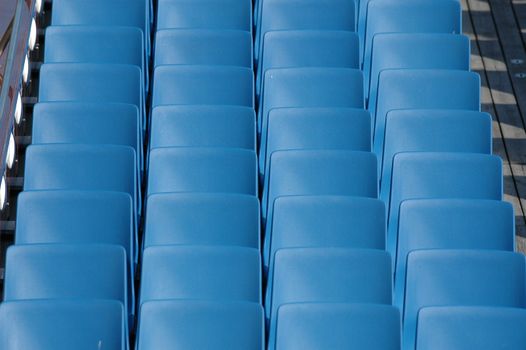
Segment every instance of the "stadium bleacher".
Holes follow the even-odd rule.
[[[179,0],[51,0],[38,87],[38,102],[33,109],[32,142],[26,151],[23,192],[19,195],[15,239],[6,256],[4,299],[0,306],[0,350],[160,350],[164,349],[211,350],[526,350],[526,259],[515,251],[514,208],[503,200],[503,161],[492,153],[491,115],[481,112],[479,74],[470,71],[470,41],[462,32],[461,6],[459,0]]]

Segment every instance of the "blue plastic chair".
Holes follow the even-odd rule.
[[[385,203],[376,199],[333,195],[329,196],[285,196],[276,198],[274,205],[273,221],[267,225],[268,245],[264,247],[264,266],[272,269],[274,253],[278,250],[284,248],[309,247],[341,247],[356,248],[385,249],[386,224]]]
[[[216,147],[249,149],[255,151],[256,143],[256,118],[254,109],[249,107],[220,105],[216,106],[208,105],[195,106],[171,105],[157,106],[152,110],[150,140],[150,149],[161,147]]]
[[[148,188],[148,194],[168,192],[214,192],[233,193],[253,195],[257,195],[257,183],[256,156],[254,151],[239,149],[213,148],[200,148],[170,147],[153,149],[150,153]]]
[[[276,108],[269,111],[268,116],[268,136],[265,154],[259,154],[259,168],[261,177],[268,172],[271,154],[275,151],[297,149],[332,149],[351,150],[371,152],[371,118],[369,113],[363,109],[341,108]]]
[[[271,350],[320,350],[325,349],[338,350],[359,349],[382,350],[399,350],[401,342],[400,314],[397,308],[385,305],[363,304],[317,303],[300,303],[296,304],[287,304],[280,307],[277,316],[276,346]]]
[[[142,170],[143,158],[142,154],[143,150],[141,138],[140,115],[137,106],[130,104],[117,103],[73,102],[45,102],[34,105],[32,133],[32,144],[66,143],[75,144],[110,144],[128,146],[133,147],[138,157],[137,162]]]
[[[468,71],[470,67],[470,40],[467,36],[445,33],[389,33],[385,34],[377,34],[372,38],[371,59],[364,62],[365,90],[365,96],[375,103],[377,94],[378,77],[381,71],[389,69],[455,69]]]
[[[146,46],[146,54],[150,53],[150,2],[147,0],[113,0],[109,2],[106,0],[92,0],[88,1],[82,0],[53,0],[52,26],[67,25],[109,26],[118,27],[116,26],[135,27],[139,28],[144,34]]]
[[[520,349],[526,342],[526,335],[523,331],[526,326],[526,310],[518,308],[484,307],[427,307],[420,310],[418,317],[418,327],[416,349],[438,350],[446,348],[452,350],[474,349],[485,350],[501,349],[506,350]]]
[[[136,208],[136,213],[140,213],[140,195],[138,191],[136,163],[136,156],[134,150],[129,146],[106,145],[58,144],[47,144],[45,145],[31,145],[27,148],[24,181],[24,190],[75,190],[98,191],[114,191],[127,193],[133,198]]]
[[[211,29],[216,30],[220,29],[235,30],[239,30],[251,32],[252,28],[252,2],[249,0],[218,1],[212,0],[188,1],[160,0],[158,2],[157,30],[168,29]]]
[[[138,350],[167,349],[171,348],[186,349],[247,350],[245,349],[264,350],[264,330],[263,311],[261,305],[256,303],[244,302],[181,301],[152,301],[142,304],[141,311],[138,340]]]
[[[141,116],[141,127],[145,127],[144,98],[144,91],[142,87],[142,74],[140,68],[132,65],[114,64],[70,63],[46,63],[40,68],[39,102],[94,102],[98,103],[107,102],[133,104],[139,109]]]
[[[70,25],[63,26],[51,26],[46,29],[45,40],[44,63],[103,63],[124,64],[137,65],[142,71],[145,78],[144,86],[147,92],[149,85],[148,76],[148,70],[145,64],[145,49],[143,32],[139,28],[135,27],[102,26],[84,25],[78,26]]]
[[[309,67],[326,67],[359,68],[359,40],[357,34],[349,31],[291,30],[284,31],[271,31],[266,33],[263,39],[263,55],[257,70],[256,93],[259,96],[261,90],[262,78],[266,70],[274,68]]]
[[[259,220],[260,210],[258,198],[253,196],[233,194],[193,193],[163,193],[148,196],[145,230],[145,239],[144,246],[180,244],[244,246],[259,249],[260,235]]]
[[[14,245],[8,248],[6,255],[4,301],[43,299],[89,299],[116,300],[127,306],[130,316],[134,313],[133,300],[128,293],[127,264],[126,252],[123,247],[115,245],[87,244],[32,244],[28,245]]]
[[[236,105],[250,107],[254,107],[254,98],[253,73],[251,69],[244,67],[220,66],[190,66],[164,65],[155,68],[154,77],[153,99],[152,106],[175,104],[198,105]]]
[[[501,200],[503,191],[502,159],[497,156],[468,153],[430,153],[411,152],[398,154],[394,157],[392,183],[388,212],[388,230],[387,243],[388,251],[395,255],[396,250],[397,234],[400,206],[404,201],[412,199],[434,199],[445,198],[486,199]]]
[[[243,67],[252,68],[253,60],[252,38],[250,32],[238,30],[183,29],[173,29],[169,30],[161,30],[156,33],[155,50],[155,59],[154,66],[172,64],[216,65],[238,66]]]
[[[156,300],[179,299],[189,299],[227,301],[244,301],[261,303],[261,280],[260,255],[257,249],[242,247],[193,246],[153,246],[144,250],[142,270],[140,305],[147,301]]]
[[[267,32],[273,31],[296,30],[339,30],[355,32],[355,5],[354,0],[328,0],[320,1],[312,0],[290,1],[268,0],[264,1],[260,0],[258,6],[260,7],[258,23],[256,27],[255,44],[255,55],[256,61],[263,56],[263,40]]]
[[[514,214],[512,205],[507,202],[492,200],[446,199],[416,199],[403,201],[400,206],[397,248],[395,266],[395,305],[402,307],[403,301],[407,255],[412,251],[422,249],[488,249],[510,251],[514,251],[515,244]]]
[[[122,246],[126,250],[130,265],[130,270],[133,277],[138,248],[137,247],[135,231],[133,220],[133,200],[129,194],[121,192],[85,191],[24,191],[18,195],[15,244],[24,244],[55,243],[80,244],[114,244]]]
[[[429,306],[487,306],[524,308],[526,304],[525,295],[525,258],[521,253],[481,250],[421,250],[412,252],[408,255],[404,314],[403,339],[403,349],[415,349],[416,328],[419,311]]]
[[[457,70],[400,70],[386,70],[380,73],[378,87],[378,97],[376,103],[368,106],[374,121],[374,143],[373,148],[376,154],[380,155],[383,149],[386,116],[389,111],[400,109],[452,109],[480,111],[480,76],[476,73]]]
[[[293,303],[325,302],[348,303],[362,303],[391,304],[391,264],[389,255],[386,251],[336,248],[291,248],[276,251],[273,278],[268,280],[267,295],[270,295],[265,311],[270,318],[269,348],[273,349],[275,345],[278,309],[283,305]]]
[[[364,108],[363,91],[363,76],[360,70],[344,68],[290,68],[270,69],[265,72],[262,97],[259,102],[258,123],[258,133],[260,133],[260,154],[264,155],[266,151],[268,120],[268,113],[275,108],[298,107],[327,107]]]
[[[35,300],[29,301],[3,302],[0,306],[0,347],[5,350],[18,350],[22,349],[43,350],[68,350],[72,349],[85,350],[90,350],[100,344],[104,349],[113,350],[127,350],[126,342],[127,334],[125,328],[124,312],[122,303],[111,300]]]
[[[358,31],[363,39],[362,46],[363,63],[371,60],[371,49],[374,36],[381,33],[445,33],[462,34],[462,11],[461,6],[458,0],[423,1],[421,0],[410,0],[402,2],[390,0],[375,0],[366,2],[367,8],[365,27],[365,32]]]
[[[378,155],[380,162],[381,178],[380,195],[382,199],[388,201],[391,182],[391,176],[393,159],[396,154],[403,152],[458,152],[492,154],[492,119],[489,114],[480,112],[461,110],[394,110],[387,113],[386,118],[385,137],[383,153]]]
[[[296,195],[338,195],[377,198],[378,189],[376,175],[376,165],[377,161],[375,155],[369,152],[365,152],[338,150],[291,150],[287,151],[276,151],[271,155],[269,171],[265,178],[265,187],[263,192],[262,207],[263,218],[268,218],[268,222],[272,222],[272,215],[274,203],[277,197]]]

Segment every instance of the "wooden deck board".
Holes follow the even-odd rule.
[[[464,33],[472,38],[472,69],[480,74],[482,87],[481,101],[483,110],[491,114],[494,119],[494,153],[502,157],[503,161],[505,199],[513,204],[516,217],[517,249],[526,253],[526,222],[524,208],[526,208],[526,144],[526,132],[523,115],[520,106],[525,103],[526,80],[513,76],[516,72],[508,69],[508,63],[524,54],[524,44],[520,30],[517,24],[516,19],[510,0],[462,0],[464,12]],[[502,35],[506,35],[506,39],[502,41]],[[513,69],[519,70],[520,66]]]

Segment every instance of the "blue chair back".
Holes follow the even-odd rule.
[[[86,350],[93,349],[94,344],[103,344],[104,348],[119,350],[127,350],[125,339],[128,335],[125,329],[124,312],[122,303],[112,300],[34,300],[32,301],[13,301],[0,304],[0,347],[5,350],[31,349],[36,350],[67,350],[71,349]]]
[[[400,207],[397,250],[395,265],[395,305],[402,308],[405,283],[407,255],[412,251],[422,249],[487,249],[509,251],[514,251],[515,244],[514,214],[512,205],[507,202],[495,200],[443,199],[415,199],[402,202]]]
[[[181,147],[155,148],[150,153],[148,188],[147,195],[166,192],[212,192],[233,193],[253,195],[257,195],[257,171],[256,156],[254,151],[241,149]]]
[[[424,308],[419,312],[418,321],[418,329],[416,349],[438,350],[444,347],[448,349],[478,349],[482,350],[503,349],[519,349],[526,341],[526,334],[522,331],[526,325],[526,310],[518,308],[490,307],[432,307]]]
[[[180,105],[165,105],[156,107],[152,110],[150,140],[150,149],[161,147],[210,147],[241,148],[255,151],[256,143],[256,116],[253,108],[241,106],[213,105],[188,106]]]
[[[501,200],[503,193],[502,161],[500,157],[490,155],[467,153],[433,153],[409,152],[396,155],[393,162],[393,172],[391,193],[388,211],[388,251],[395,255],[396,250],[397,234],[400,206],[402,202],[412,199],[436,199],[443,198],[486,199]]]
[[[200,245],[219,245],[252,247],[260,249],[260,234],[259,221],[260,211],[258,198],[254,196],[233,194],[193,193],[165,193],[149,195],[147,202],[147,210],[144,246],[179,244]]]
[[[150,301],[142,304],[138,340],[138,350],[158,349],[167,348],[196,349],[240,350],[252,349],[257,350],[264,350],[264,331],[263,312],[260,304],[248,302],[223,302],[201,301]]]
[[[359,349],[382,350],[399,350],[401,341],[400,313],[395,307],[385,305],[363,304],[321,303],[299,303],[297,304],[285,304],[279,308],[276,337],[276,350],[308,350],[327,349],[336,350]]]
[[[173,246],[160,246],[145,248],[143,256],[140,301],[140,305],[147,301],[156,300],[181,299],[192,299],[226,301],[245,301],[261,303],[261,280],[260,255],[257,249],[241,247],[195,246],[171,245]]]
[[[407,264],[407,274],[405,298],[403,335],[404,349],[415,349],[416,328],[419,311],[428,306],[487,306],[524,308],[526,304],[525,295],[525,259],[522,254],[510,252],[481,250],[443,250],[439,249],[414,251],[409,254]]]

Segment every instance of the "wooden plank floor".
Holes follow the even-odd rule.
[[[502,157],[504,164],[504,185],[505,199],[513,204],[515,211],[517,242],[517,249],[526,253],[526,114],[526,0],[462,0],[464,33],[472,39],[471,53],[472,69],[480,74],[482,86],[482,109],[493,116],[493,143],[494,153]]]

